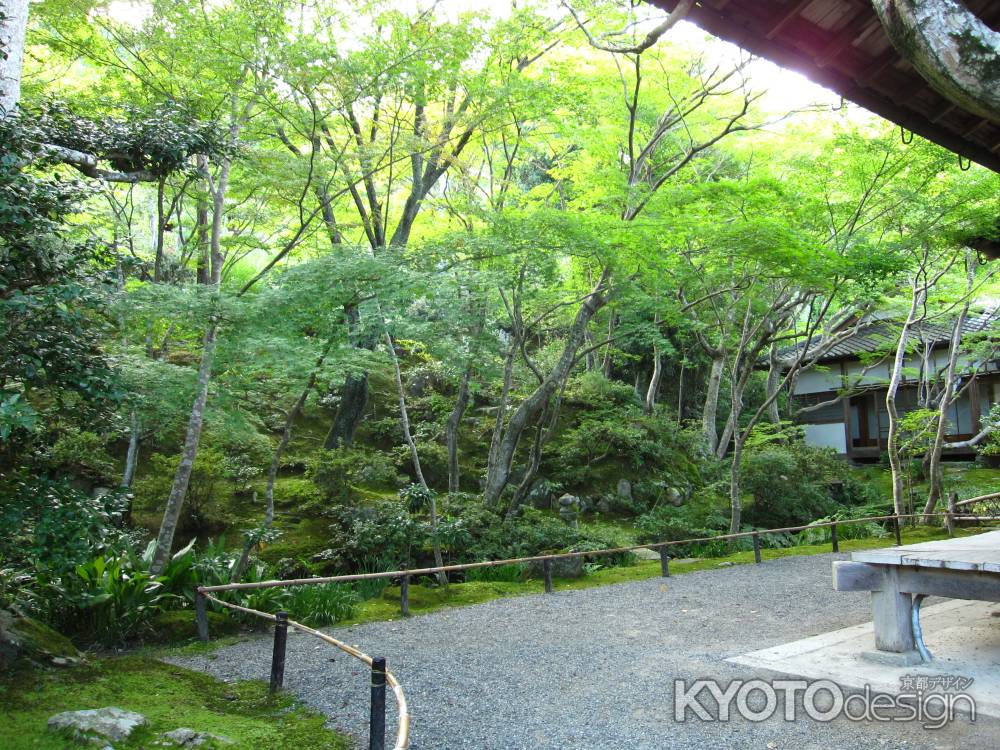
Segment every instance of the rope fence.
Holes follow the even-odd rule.
[[[807,529],[830,528],[832,552],[839,552],[838,527],[856,524],[886,522],[891,524],[897,546],[901,545],[901,521],[910,519],[944,518],[948,534],[953,536],[956,522],[1000,521],[1000,511],[987,516],[963,512],[975,504],[1000,498],[1000,492],[957,502],[954,493],[949,499],[947,512],[895,514],[828,521],[809,524],[595,550],[577,551],[411,569],[403,566],[400,570],[335,576],[225,584],[198,587],[195,605],[199,639],[208,641],[207,601],[275,623],[275,640],[272,656],[271,691],[282,689],[285,655],[285,634],[288,626],[318,638],[371,667],[371,713],[369,735],[369,750],[385,750],[385,685],[393,691],[398,710],[398,724],[394,750],[406,750],[409,746],[411,720],[404,692],[398,680],[385,666],[385,659],[371,656],[325,633],[289,619],[286,613],[271,614],[225,601],[212,594],[220,592],[348,582],[390,578],[400,580],[400,608],[404,616],[409,614],[408,590],[410,577],[465,571],[513,564],[542,563],[544,592],[553,593],[552,566],[553,561],[626,553],[644,549],[659,551],[662,577],[669,577],[669,549],[679,545],[750,538],[753,544],[754,563],[762,563],[761,537],[771,534],[800,532]]]

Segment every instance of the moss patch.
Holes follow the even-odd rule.
[[[4,707],[4,721],[0,723],[0,747],[9,750],[64,750],[68,744],[64,738],[47,730],[46,721],[52,715],[64,711],[113,706],[139,712],[150,720],[150,726],[136,731],[128,742],[115,744],[119,750],[149,747],[159,734],[183,726],[232,738],[238,748],[285,747],[300,750],[347,750],[349,741],[324,727],[324,717],[297,705],[288,694],[269,696],[264,682],[224,683],[205,675],[145,657],[132,656],[99,660],[77,669],[48,672],[23,672],[0,682],[0,702]]]

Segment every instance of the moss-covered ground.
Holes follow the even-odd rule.
[[[503,581],[475,581],[451,584],[445,587],[425,585],[411,585],[409,595],[411,616],[445,608],[477,604],[495,599],[543,592],[543,584],[540,579]],[[631,566],[605,567],[592,570],[582,577],[573,579],[555,579],[554,586],[557,590],[581,589],[658,577],[661,573],[659,560],[642,560]],[[353,618],[340,624],[347,625],[400,618],[399,599],[400,591],[397,585],[385,589],[380,596],[365,601],[358,608]],[[753,551],[744,551],[725,556],[673,562],[670,566],[671,575],[679,575],[691,572],[735,565],[752,564],[754,559]],[[823,554],[831,551],[830,543],[761,550],[763,561],[787,556]],[[842,540],[839,545],[842,552],[892,546],[896,543],[891,534],[884,537]],[[904,544],[948,538],[943,528],[921,527],[903,529],[901,537]],[[979,533],[982,528],[958,529],[958,536]]]
[[[287,748],[291,750],[334,750],[350,748],[348,740],[325,727],[323,716],[299,706],[288,694],[269,695],[265,682],[224,683],[208,676],[142,655],[94,659],[78,668],[47,671],[22,671],[0,679],[0,747],[4,750],[62,750],[79,745],[65,737],[47,730],[47,718],[62,711],[113,706],[142,713],[150,720],[149,726],[136,731],[127,742],[115,743],[116,750],[129,750],[152,747],[159,734],[182,726],[231,738],[237,748]],[[199,746],[211,750],[214,746],[208,743]]]

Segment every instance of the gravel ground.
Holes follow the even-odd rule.
[[[770,679],[775,674],[725,662],[725,658],[870,620],[868,594],[832,592],[830,584],[831,561],[845,556],[822,555],[771,560],[760,566],[743,565],[661,579],[502,600],[400,620],[368,624],[334,631],[338,637],[370,654],[383,655],[403,685],[412,714],[414,750],[476,748],[482,750],[551,750],[759,748],[767,750],[815,750],[891,748],[995,748],[1000,746],[1000,722],[982,717],[973,725],[965,717],[938,731],[926,730],[916,724],[839,721],[825,725],[804,717],[788,723],[780,715],[758,724],[737,717],[728,722],[674,721],[673,686],[674,679]],[[332,726],[362,739],[367,733],[368,677],[361,664],[306,635],[290,636],[285,685],[307,703],[329,715]],[[259,637],[176,663],[207,671],[226,680],[266,678],[269,671],[270,637]],[[390,712],[389,735],[395,732],[395,715]]]

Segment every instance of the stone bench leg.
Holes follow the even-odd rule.
[[[903,665],[917,664],[923,661],[915,649],[912,627],[912,595],[899,591],[899,581],[898,570],[893,567],[887,567],[882,571],[880,589],[872,591],[872,607],[876,652],[865,655],[875,660]]]

